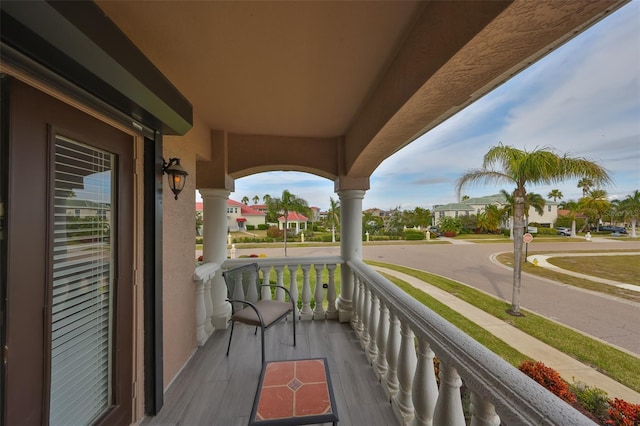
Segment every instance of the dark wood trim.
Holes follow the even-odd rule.
[[[164,404],[163,361],[162,280],[162,173],[162,134],[156,133],[154,140],[145,137],[144,152],[144,314],[145,346],[144,353],[145,375],[145,414],[150,415],[156,415]]]
[[[0,353],[2,356],[0,359],[0,414],[0,424],[6,424],[5,414],[6,382],[6,366],[4,362],[5,357],[6,335],[6,302],[7,280],[7,264],[6,211],[8,172],[9,117],[9,86],[11,82],[11,78],[5,75],[0,75],[0,202],[4,206],[3,211],[4,217],[0,218]]]
[[[183,135],[193,127],[192,106],[171,83],[103,12],[96,4],[90,1],[40,1],[36,2],[0,2],[0,24],[3,59],[24,67],[26,63],[21,63],[20,55],[36,62],[125,114],[164,134]]]

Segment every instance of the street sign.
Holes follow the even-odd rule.
[[[533,241],[533,235],[530,233],[525,233],[523,236],[523,240],[525,243],[529,243]]]

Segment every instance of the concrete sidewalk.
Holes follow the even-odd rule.
[[[616,397],[635,404],[640,403],[640,393],[634,391],[569,356],[534,338],[497,318],[442,290],[416,278],[403,273],[385,268],[373,266],[376,270],[396,277],[423,291],[490,332],[522,353],[554,369],[568,382],[579,381],[606,391],[610,398]]]

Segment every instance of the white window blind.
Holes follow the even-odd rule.
[[[50,425],[90,425],[111,406],[112,323],[113,265],[114,228],[112,214],[114,184],[112,172],[114,155],[65,138],[57,136],[55,146],[54,217],[53,238],[53,266],[51,360]]]

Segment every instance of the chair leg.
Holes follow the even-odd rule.
[[[264,334],[265,332],[264,328],[261,327],[261,349],[262,361],[262,365],[264,365],[265,361],[265,341]]]
[[[258,326],[255,327],[254,335],[257,335]]]
[[[233,334],[234,326],[235,322],[233,321],[230,323],[232,324],[231,327],[230,334],[227,351],[226,355],[228,356],[229,354],[231,342]]]
[[[293,320],[293,345],[295,348],[296,344],[296,320],[295,309],[292,316]]]

